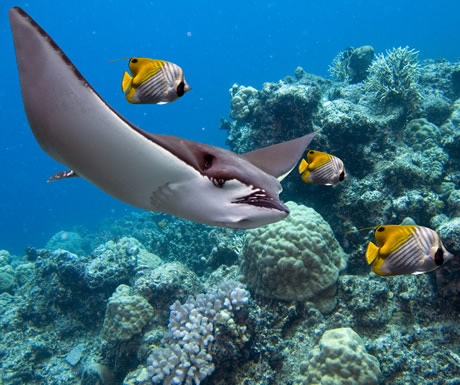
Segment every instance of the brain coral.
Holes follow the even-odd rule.
[[[367,353],[365,346],[359,335],[350,328],[340,328],[326,331],[322,337],[318,345],[312,350],[308,364],[305,368],[306,379],[301,384],[308,385],[312,384],[331,385],[369,385],[378,384],[381,374],[379,362],[375,357]]]
[[[245,245],[240,255],[240,271],[242,275],[241,279],[258,294],[271,298],[302,301],[311,299],[324,290],[334,286],[338,279],[339,272],[346,266],[346,255],[337,241],[328,223],[314,209],[288,201],[287,205],[291,212],[290,216],[282,221],[252,230],[248,232]]]

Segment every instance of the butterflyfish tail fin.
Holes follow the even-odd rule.
[[[299,166],[298,170],[301,175],[307,168],[308,166],[308,164],[305,159],[302,159],[299,165]]]
[[[124,75],[122,81],[122,92],[124,93],[130,86],[131,88],[132,82],[132,77],[126,72],[124,72]]]
[[[368,264],[372,264],[374,262],[378,255],[378,250],[379,250],[377,246],[371,242],[370,241],[365,254],[366,260]]]

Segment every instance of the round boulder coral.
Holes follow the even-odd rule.
[[[240,255],[240,271],[242,275],[241,280],[258,294],[271,298],[302,301],[311,299],[327,289],[336,285],[340,271],[345,267],[347,256],[338,243],[328,223],[314,209],[288,201],[287,205],[291,212],[290,216],[282,221],[252,230],[248,232],[245,245]]]
[[[115,292],[110,298],[108,302],[103,327],[101,333],[102,338],[111,343],[119,343],[125,341],[129,341],[133,336],[141,334],[143,329],[154,316],[154,310],[144,298],[138,295],[131,295],[129,286],[124,285],[120,285]]]
[[[381,374],[379,362],[375,357],[367,353],[365,346],[359,335],[350,328],[340,328],[331,330],[325,332],[319,343],[312,351],[308,365],[304,365],[306,378],[301,384],[308,385],[318,384],[325,385],[377,385],[380,381]]]

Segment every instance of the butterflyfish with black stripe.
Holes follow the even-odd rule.
[[[167,61],[137,57],[129,58],[129,67],[131,75],[125,72],[122,81],[122,90],[125,95],[128,102],[135,104],[163,104],[170,103],[180,98],[192,88],[187,83],[182,68],[175,64]]]
[[[383,276],[388,276],[410,274],[420,274],[433,271],[437,269],[445,262],[454,256],[446,250],[438,234],[433,230],[426,227],[411,225],[385,225],[377,227],[374,233],[377,245],[371,242],[368,245],[365,255],[368,264],[371,264],[372,270],[377,274]]]
[[[299,165],[299,169],[298,170],[302,179],[305,183],[327,185],[335,185],[342,181],[347,177],[343,162],[342,160],[335,156],[322,152],[314,150],[307,150],[307,159],[302,159]]]

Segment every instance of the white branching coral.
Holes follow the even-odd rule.
[[[175,385],[199,385],[202,380],[213,372],[215,368],[211,353],[211,346],[215,339],[216,328],[218,324],[235,325],[234,319],[234,313],[248,304],[249,294],[241,283],[234,281],[227,281],[221,285],[216,293],[198,295],[194,298],[189,298],[184,305],[177,301],[170,307],[169,331],[163,342],[166,347],[154,349],[147,361],[148,367],[148,373],[154,384]]]

